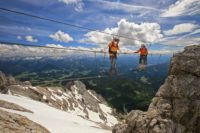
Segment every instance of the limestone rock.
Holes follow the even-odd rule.
[[[0,133],[50,133],[47,129],[34,122],[23,116],[17,114],[11,113],[1,110],[0,111]]]
[[[25,112],[33,113],[33,112],[20,106],[16,104],[12,103],[6,101],[0,100],[0,107],[4,108],[9,109],[20,111]]]
[[[190,46],[185,48],[185,50],[181,53],[174,55],[171,61],[171,64],[169,74],[164,84],[160,88],[153,99],[149,107],[147,112],[137,111],[131,111],[128,115],[125,123],[115,125],[114,130],[113,128],[113,133],[200,133],[200,45],[196,46]]]

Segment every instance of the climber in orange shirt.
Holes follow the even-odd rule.
[[[117,52],[119,50],[119,46],[118,45],[120,40],[117,38],[113,38],[113,40],[108,44],[109,52],[108,50],[109,53],[111,65],[110,71],[112,74],[113,70],[116,74],[117,73],[116,66]]]
[[[140,53],[140,57],[139,62],[140,65],[147,65],[147,59],[148,51],[145,45],[143,44],[142,44],[140,49],[135,52],[136,53]]]

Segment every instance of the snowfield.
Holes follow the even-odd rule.
[[[0,108],[1,109],[10,112],[18,114],[25,116],[31,120],[45,127],[52,133],[111,133],[111,131],[102,129],[101,127],[93,122],[84,119],[78,116],[68,113],[70,112],[65,112],[54,108],[47,105],[43,103],[29,99],[30,98],[16,96],[10,95],[0,94],[0,100],[3,100],[17,104],[29,110],[30,110],[35,113],[31,113],[16,111],[8,109]],[[101,107],[104,108],[106,107]]]

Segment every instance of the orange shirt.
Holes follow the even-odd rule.
[[[118,43],[114,43],[113,41],[109,43],[108,47],[109,47],[111,51],[116,52],[118,49],[119,51]]]
[[[147,48],[141,48],[135,53],[140,53],[140,55],[148,55],[148,51]]]

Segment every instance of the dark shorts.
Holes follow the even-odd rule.
[[[113,59],[117,59],[117,52],[111,51],[109,51],[110,58]]]
[[[147,55],[140,55],[139,65],[140,64],[147,65]]]

